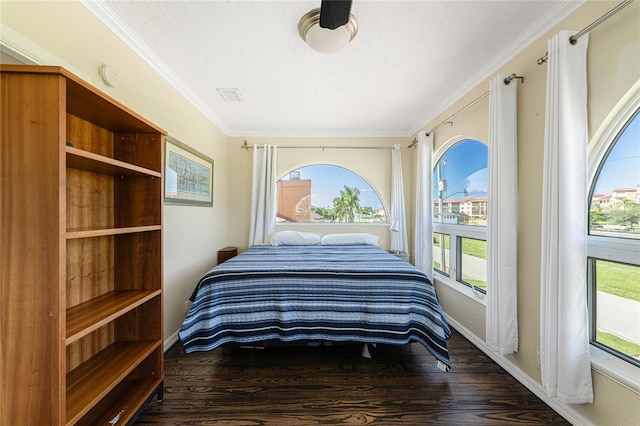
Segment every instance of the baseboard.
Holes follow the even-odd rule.
[[[548,397],[543,387],[505,357],[490,350],[484,342],[454,319],[446,314],[444,315],[451,326],[495,362],[546,404],[573,425],[586,426],[594,424],[570,407],[570,406],[559,401]]]
[[[175,344],[179,339],[178,331],[175,331],[174,333],[167,338],[164,342],[164,352],[165,352]]]

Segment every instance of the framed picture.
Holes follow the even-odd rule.
[[[213,183],[214,161],[210,158],[171,137],[167,136],[165,140],[164,171],[164,203],[171,205],[185,205],[213,207]]]

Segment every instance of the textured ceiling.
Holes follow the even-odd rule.
[[[179,89],[229,136],[408,136],[416,132],[437,114],[580,5],[583,1],[432,1],[404,0],[386,1],[354,0],[351,10],[358,20],[359,30],[355,39],[340,52],[330,55],[315,52],[302,41],[296,25],[303,14],[320,5],[320,0],[312,1],[90,1],[82,3]],[[240,91],[244,102],[226,103],[219,95],[217,88],[234,88]]]

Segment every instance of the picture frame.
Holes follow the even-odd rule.
[[[171,205],[213,207],[214,160],[170,136],[165,136],[164,163],[164,187],[163,192],[164,204]]]

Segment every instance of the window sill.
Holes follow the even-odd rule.
[[[592,368],[609,378],[634,391],[640,394],[640,368],[620,359],[613,355],[595,346],[590,345],[590,352]]]
[[[486,294],[476,291],[475,291],[470,287],[453,280],[449,277],[438,272],[434,270],[433,273],[434,281],[444,285],[450,288],[466,297],[472,301],[482,306],[486,307]]]

